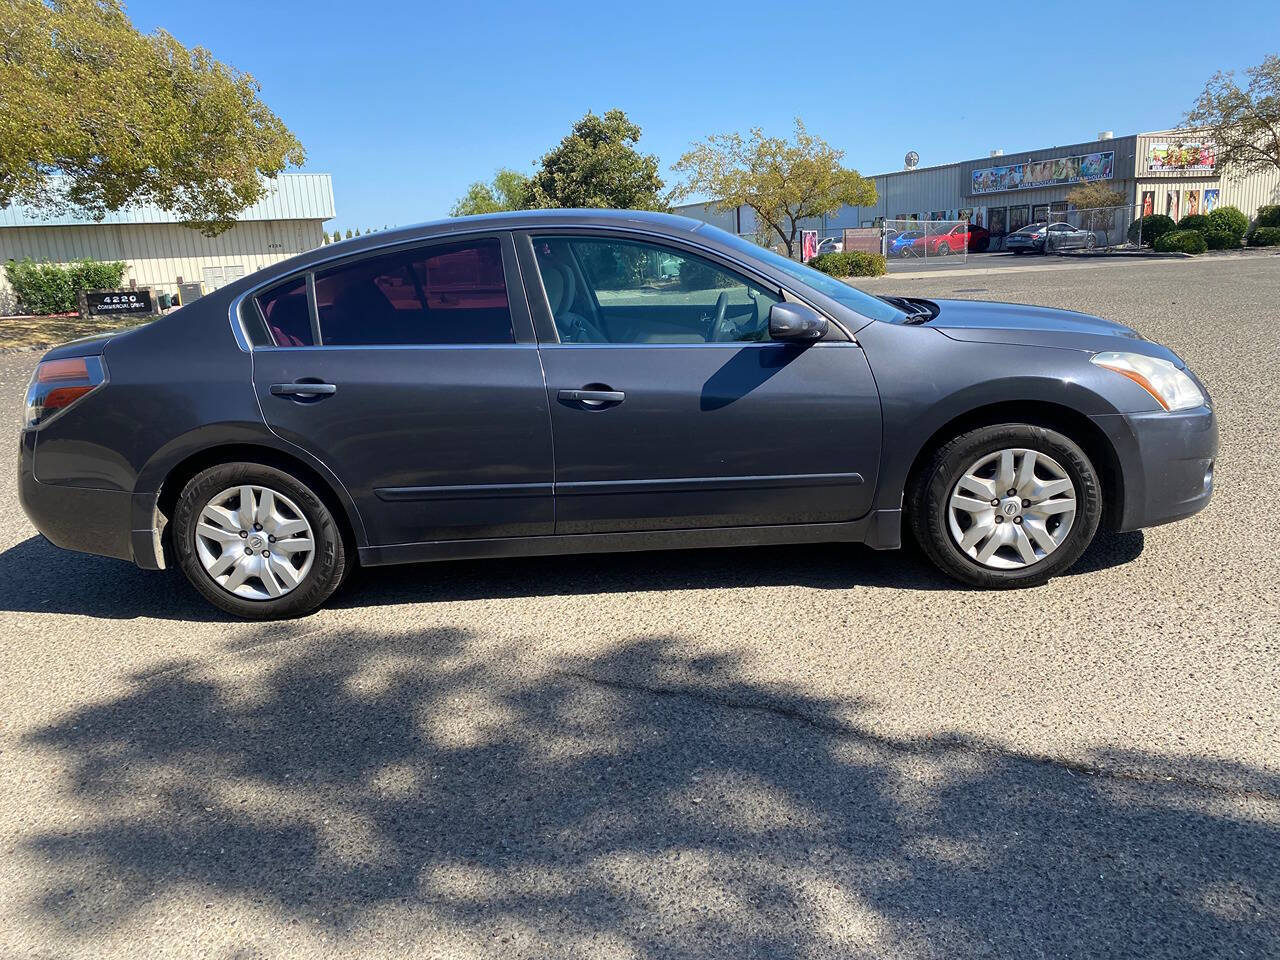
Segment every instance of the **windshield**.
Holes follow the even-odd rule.
[[[1045,228],[1045,223],[1032,223],[1016,231],[1018,234],[1024,234],[1037,233]]]
[[[766,248],[717,228],[708,225],[701,228],[701,232],[714,233],[717,240],[750,258],[761,261],[799,281],[809,287],[865,317],[886,322],[899,323],[906,319],[907,314],[882,300],[814,269],[780,255]]]

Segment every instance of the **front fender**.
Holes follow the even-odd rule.
[[[956,341],[926,327],[875,323],[859,331],[858,338],[866,351],[882,400],[884,439],[880,477],[875,499],[877,509],[899,509],[912,466],[937,433],[949,423],[967,418],[983,409],[1000,407],[1002,417],[1022,405],[1050,406],[1090,419],[1122,413],[1149,412],[1157,405],[1139,385],[1089,362],[1089,352],[1064,348]]]

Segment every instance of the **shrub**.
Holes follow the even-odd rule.
[[[1195,230],[1175,230],[1161,235],[1154,243],[1154,249],[1159,252],[1179,252],[1191,254],[1197,254],[1204,253],[1207,249],[1207,243],[1205,237],[1199,232]]]
[[[1168,216],[1161,214],[1153,214],[1135,220],[1128,230],[1128,239],[1130,243],[1138,243],[1140,235],[1142,244],[1149,247],[1154,245],[1155,241],[1162,235],[1177,229],[1174,221]]]
[[[1208,214],[1209,230],[1225,231],[1235,236],[1235,245],[1238,246],[1248,229],[1249,223],[1248,217],[1244,213],[1234,206],[1226,206],[1215,209]]]
[[[96,289],[111,289],[119,287],[125,270],[124,262],[99,262],[88,260],[75,261],[65,266],[48,263],[35,263],[28,258],[21,261],[11,261],[5,264],[6,277],[22,310],[35,316],[78,311],[78,296],[81,291]]]
[[[887,272],[886,259],[882,254],[859,251],[821,254],[810,259],[808,265],[824,273],[837,277],[859,276],[866,277],[883,275]]]
[[[1265,205],[1258,208],[1254,225],[1255,229],[1262,227],[1280,227],[1280,205]]]
[[[1241,238],[1230,231],[1211,228],[1203,232],[1208,248],[1212,250],[1236,249],[1240,246]]]
[[[1195,214],[1189,214],[1181,219],[1177,225],[1177,230],[1193,230],[1203,233],[1208,229],[1209,222],[1207,215]]]
[[[1249,238],[1249,245],[1255,247],[1267,247],[1280,245],[1280,227],[1272,226],[1254,227]]]

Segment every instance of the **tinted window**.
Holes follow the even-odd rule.
[[[305,278],[300,277],[258,296],[258,303],[269,334],[275,346],[312,346],[313,340]]]
[[[545,237],[534,239],[534,247],[549,305],[562,343],[681,343],[768,341],[768,314],[780,296],[708,260],[677,249],[622,239],[567,238]]]
[[[325,345],[492,344],[514,342],[499,239],[482,239],[393,252],[349,262],[316,274],[316,295],[322,340]]]

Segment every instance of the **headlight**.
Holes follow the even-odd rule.
[[[1127,377],[1142,386],[1167,412],[1193,408],[1205,404],[1205,398],[1196,384],[1187,373],[1169,361],[1140,354],[1124,352],[1101,352],[1091,358],[1092,362]]]

